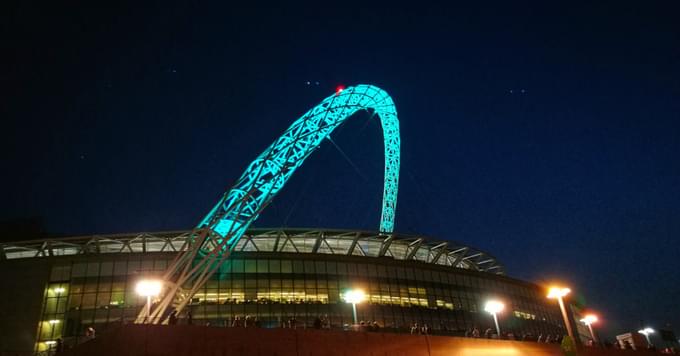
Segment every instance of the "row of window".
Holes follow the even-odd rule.
[[[492,277],[486,278],[461,273],[430,270],[426,266],[396,267],[378,264],[278,259],[235,259],[211,279],[193,298],[190,305],[197,320],[220,320],[238,315],[253,314],[273,325],[275,321],[293,314],[306,321],[319,313],[330,313],[335,323],[346,323],[352,315],[340,298],[346,288],[360,287],[366,291],[366,302],[362,312],[371,314],[365,318],[378,321],[383,325],[407,325],[412,322],[427,323],[431,325],[448,324],[450,328],[468,327],[478,322],[480,305],[489,292],[495,296],[506,296],[506,304],[512,307],[514,319],[543,322],[548,328],[557,324],[558,316],[556,311],[547,309],[537,290]],[[64,264],[52,268],[49,285],[46,291],[42,320],[39,326],[39,339],[45,342],[64,335],[83,331],[82,325],[92,324],[105,325],[133,320],[146,300],[135,293],[135,284],[141,276],[159,274],[167,268],[168,259],[129,260]],[[521,326],[528,330],[534,326]]]
[[[224,266],[218,274],[267,273],[322,275],[342,275],[414,280],[479,288],[484,290],[497,289],[502,292],[526,297],[539,298],[539,292],[526,287],[521,287],[511,283],[499,283],[494,276],[490,278],[481,278],[462,273],[435,271],[428,269],[428,265],[410,267],[396,266],[390,266],[381,264],[353,263],[330,261],[296,260],[278,259],[251,259],[233,258]],[[80,263],[76,263],[72,265],[55,267],[52,274],[52,281],[66,280],[81,277],[94,277],[123,276],[155,271],[160,272],[166,270],[168,259],[154,259],[136,260],[132,259],[119,261]]]

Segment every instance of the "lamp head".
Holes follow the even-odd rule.
[[[589,315],[585,315],[583,319],[579,320],[583,323],[587,325],[590,325],[598,321],[598,320],[597,316],[592,314],[587,314]]]
[[[646,336],[647,336],[655,332],[652,328],[648,327],[645,328],[640,330],[639,329],[638,333],[642,334]]]
[[[571,292],[570,288],[558,287],[551,287],[549,290],[547,297],[550,299],[558,299],[563,297],[567,295]]]
[[[162,287],[161,281],[157,280],[140,280],[137,284],[135,289],[138,295],[146,297],[154,297],[159,295],[161,291]]]
[[[364,292],[362,290],[356,289],[354,290],[350,290],[345,292],[342,296],[342,297],[347,303],[358,304],[364,301],[366,297]]]
[[[504,305],[502,302],[495,300],[490,300],[486,302],[484,310],[489,313],[494,314],[500,312],[504,309]]]

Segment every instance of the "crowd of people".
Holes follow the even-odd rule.
[[[500,339],[524,341],[530,341],[542,343],[559,343],[562,341],[562,337],[558,335],[542,334],[536,335],[529,333],[525,333],[521,335],[516,335],[511,332],[500,334]],[[490,339],[499,337],[493,329],[489,327],[482,333],[480,329],[476,327],[466,329],[464,336],[474,338],[486,338]]]
[[[421,334],[425,335],[430,334],[431,330],[427,324],[425,324],[421,326],[420,327],[418,323],[413,323],[410,328],[410,334]]]

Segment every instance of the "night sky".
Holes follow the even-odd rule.
[[[466,243],[489,252],[505,264],[508,275],[541,283],[560,279],[574,289],[573,299],[599,312],[607,335],[638,329],[643,324],[662,329],[668,323],[679,333],[680,259],[680,6],[674,1],[622,1],[582,5],[566,2],[541,5],[504,1],[471,7],[426,7],[414,2],[410,8],[354,7],[348,2],[324,2],[322,7],[283,7],[241,8],[222,2],[218,6],[159,5],[94,7],[91,2],[41,5],[24,0],[4,11],[1,69],[2,164],[0,221],[38,216],[51,234],[72,235],[191,229],[237,179],[248,164],[304,112],[332,93],[337,85],[375,84],[393,96],[401,121],[402,161],[395,231]],[[339,149],[327,142],[301,168],[253,227],[315,227],[377,230],[382,196],[383,146],[379,122],[360,112],[332,135]]]

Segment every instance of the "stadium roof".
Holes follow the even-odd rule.
[[[375,232],[348,230],[301,229],[290,228],[279,229],[249,229],[235,247],[235,252],[268,252],[329,254],[374,257],[389,257],[399,260],[412,260],[439,265],[505,275],[504,267],[492,256],[482,251],[450,241],[434,241],[422,236],[397,234],[383,235]],[[21,241],[0,244],[0,260],[57,256],[118,253],[179,252],[187,247],[187,238],[191,235],[191,231],[173,231],[167,232],[102,235]]]

